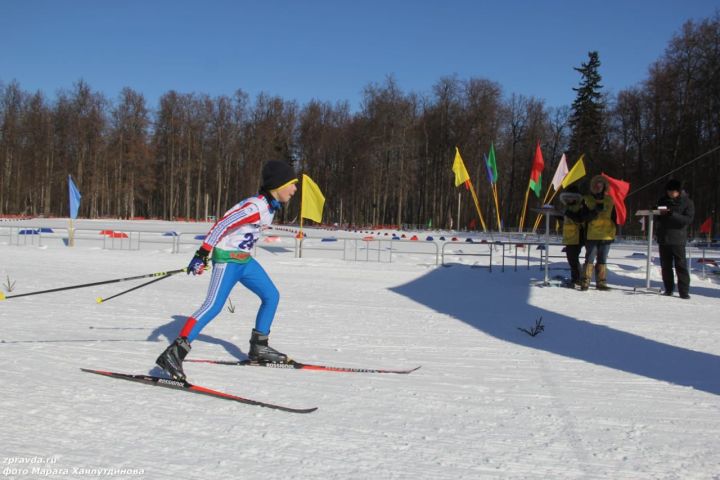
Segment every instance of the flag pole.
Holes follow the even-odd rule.
[[[533,228],[533,232],[534,234],[539,225],[541,220],[542,214],[538,214]],[[543,205],[547,204],[553,201],[554,198],[559,191],[555,191],[553,187],[553,193],[549,200],[543,200]]]
[[[481,222],[483,229],[484,232],[487,232],[487,229],[485,221],[480,209],[479,205],[479,201],[477,197],[476,193],[471,181],[469,179],[468,182],[475,206]]]
[[[543,199],[543,205],[547,203],[548,199],[548,195],[550,194],[550,189],[549,187]],[[550,187],[552,187],[553,192],[555,192],[554,187],[551,183]],[[539,214],[538,213],[538,218],[539,218],[543,215]],[[553,198],[555,194],[556,193],[553,193]],[[552,201],[552,198],[549,200]]]
[[[495,204],[496,210],[496,214],[498,227],[498,231],[502,233],[502,228],[501,219],[499,213],[499,205],[497,189],[496,183],[492,183],[492,188]]]
[[[528,187],[527,187],[524,200],[524,204],[521,215],[519,227],[519,231],[521,234],[523,230],[526,213],[527,206],[529,195],[530,187],[530,183],[528,183]]]
[[[303,229],[303,203],[302,201],[305,194],[305,189],[306,188],[302,188],[301,194],[300,215],[299,231],[296,237],[296,241],[298,241],[296,244],[297,250],[296,255],[297,253],[298,258],[302,258],[302,251]],[[302,186],[304,187],[304,180]]]
[[[296,239],[299,240],[298,254],[298,258],[302,258],[302,243],[304,238],[303,231],[303,216],[302,205],[301,203],[300,216],[300,227]],[[304,191],[303,194],[304,196]]]
[[[456,154],[452,169],[455,174],[455,183],[456,187],[463,183],[471,191],[472,197],[484,231],[487,232],[487,228],[479,206],[479,201],[471,180],[460,154],[459,149],[456,145]],[[459,228],[460,212],[460,195],[459,193],[458,202],[458,226]]]
[[[538,213],[533,227],[533,233],[536,231],[542,218],[542,214]],[[547,198],[550,193],[550,188],[548,188],[542,202],[543,205],[547,204],[548,202]],[[554,192],[554,188],[551,183],[551,186]],[[549,200],[552,201],[552,198]],[[553,197],[554,199],[554,195],[553,193]]]
[[[74,234],[73,221],[72,216],[69,220],[68,237],[68,246],[73,247],[74,247]]]
[[[458,200],[457,217],[457,228],[459,231],[460,227],[460,221],[461,197],[461,193],[459,190],[458,195]]]

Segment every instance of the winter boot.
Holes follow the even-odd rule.
[[[589,263],[585,263],[583,267],[583,275],[581,281],[581,291],[588,291],[589,287],[592,277],[593,269],[593,264]]]
[[[596,267],[596,285],[598,290],[606,291],[610,289],[607,284],[606,275],[607,277],[607,270],[605,264],[598,264]]]
[[[581,278],[580,268],[579,264],[571,267],[571,274],[570,283],[574,286],[579,285],[577,286],[581,285]]]
[[[253,329],[250,341],[249,359],[253,362],[266,363],[288,363],[288,356],[268,346],[268,335],[265,335],[254,329]]]
[[[184,359],[191,350],[191,346],[186,337],[179,337],[156,359],[156,364],[160,367],[174,379],[174,380],[185,381],[186,377],[182,367],[182,363]]]

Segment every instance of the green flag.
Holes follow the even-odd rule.
[[[486,160],[486,165],[490,182],[491,183],[497,183],[498,177],[497,167],[496,160],[495,152],[493,143],[491,143],[490,151]]]

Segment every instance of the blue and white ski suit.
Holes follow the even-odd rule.
[[[268,335],[279,303],[279,292],[263,268],[251,255],[255,243],[259,240],[262,229],[271,225],[275,213],[280,207],[280,203],[276,200],[260,194],[241,201],[225,213],[209,231],[202,246],[206,251],[212,251],[213,266],[207,296],[200,308],[188,318],[180,334],[192,342],[209,322],[219,314],[235,284],[239,282],[258,296],[262,301],[257,314],[255,328],[260,334]]]

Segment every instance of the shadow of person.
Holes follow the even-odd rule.
[[[146,341],[151,341],[156,342],[160,341],[160,337],[164,337],[169,344],[175,339],[187,320],[188,316],[178,315],[174,315],[171,321],[165,324],[159,326],[151,332]],[[222,346],[228,354],[239,360],[246,360],[247,356],[238,346],[231,342],[208,335],[200,334],[193,343],[199,341]]]
[[[690,387],[713,394],[720,394],[720,357],[649,339],[644,337],[530,305],[529,298],[531,286],[529,272],[509,272],[497,274],[461,266],[438,268],[413,281],[390,290],[441,313],[449,315],[485,333],[507,342],[541,350],[657,380]],[[533,338],[517,329],[526,327],[541,316],[547,330],[539,336]],[[626,301],[627,297],[616,297],[617,301]],[[609,296],[606,301],[616,301]]]

